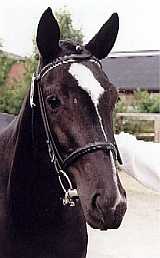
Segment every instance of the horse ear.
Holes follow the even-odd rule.
[[[60,29],[58,24],[54,16],[53,15],[51,8],[49,8],[45,10],[45,11],[42,15],[39,22],[37,32],[36,42],[37,42],[38,49],[44,61],[48,62],[52,60],[57,57],[59,50],[60,50],[59,45],[60,33]]]
[[[97,34],[93,37],[85,47],[88,50],[96,57],[101,60],[102,59],[106,57],[111,50],[114,44],[118,33],[119,27],[119,18],[117,13],[114,13],[109,19],[101,28]]]

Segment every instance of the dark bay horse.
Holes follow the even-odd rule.
[[[37,36],[37,44],[41,57],[37,72],[33,78],[31,89],[25,99],[19,114],[0,134],[0,258],[85,258],[87,250],[87,237],[86,222],[93,228],[104,230],[118,228],[120,225],[126,210],[126,195],[118,176],[115,165],[115,161],[120,159],[114,138],[112,123],[112,113],[117,97],[117,92],[103,71],[99,60],[107,56],[114,44],[118,31],[119,23],[117,14],[113,14],[91,41],[83,47],[67,41],[60,41],[60,29],[49,7],[41,17],[38,27]]]

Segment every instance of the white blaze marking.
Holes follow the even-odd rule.
[[[85,66],[81,64],[77,63],[72,63],[74,64],[71,64],[69,71],[74,78],[78,81],[78,85],[84,90],[88,93],[91,98],[96,110],[99,120],[102,131],[106,141],[107,141],[107,137],[104,130],[101,116],[100,115],[98,109],[98,105],[100,97],[103,95],[104,91],[104,89],[100,84],[95,78],[92,72]]]
[[[72,63],[70,67],[69,72],[77,81],[78,82],[78,86],[80,87],[88,93],[91,98],[96,110],[99,120],[100,125],[104,136],[106,141],[107,141],[107,137],[103,126],[102,119],[99,113],[98,109],[98,105],[100,97],[103,95],[104,91],[104,89],[100,84],[95,78],[91,70],[82,64],[78,63]],[[117,191],[117,199],[115,204],[113,208],[116,208],[116,206],[120,201],[122,198],[119,189],[117,179],[117,174],[115,165],[112,153],[110,151],[110,156],[113,172],[113,179],[115,183]]]
[[[90,69],[85,66],[81,64],[77,63],[72,63],[74,64],[71,64],[69,71],[74,78],[78,81],[80,87],[86,91],[87,91],[91,98],[93,102],[96,106],[98,105],[100,96],[104,93],[104,89],[103,88],[100,84],[95,78],[92,73]]]

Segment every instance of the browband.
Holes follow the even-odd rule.
[[[64,64],[68,64],[77,62],[81,62],[87,60],[94,63],[98,64],[101,68],[102,66],[99,60],[93,56],[92,56],[88,54],[80,55],[76,54],[72,54],[69,56],[59,57],[54,61],[48,64],[44,67],[42,69],[37,75],[36,73],[35,79],[38,81],[42,79],[47,73],[55,68],[60,66]]]

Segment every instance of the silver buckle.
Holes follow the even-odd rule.
[[[63,199],[63,204],[64,206],[69,205],[70,207],[74,207],[75,205],[75,201],[77,197],[78,199],[78,193],[76,189],[70,189],[64,193],[66,194],[65,195]]]
[[[59,170],[58,176],[60,184],[64,192],[63,204],[64,206],[69,205],[71,207],[75,206],[75,200],[78,199],[79,196],[78,195],[77,189],[73,189],[72,184],[67,174],[63,170]],[[66,189],[61,178],[62,175],[66,180],[69,186],[69,188],[67,191]]]

